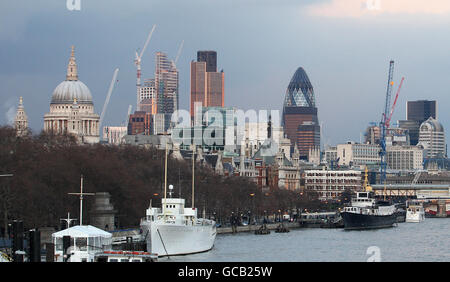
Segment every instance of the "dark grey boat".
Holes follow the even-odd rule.
[[[351,206],[345,207],[343,212],[341,213],[344,223],[344,229],[348,230],[363,229],[385,228],[394,226],[395,223],[397,223],[398,211],[394,204],[384,201],[377,201],[374,197],[373,192],[358,192],[357,197],[352,199]]]

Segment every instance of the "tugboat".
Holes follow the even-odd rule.
[[[406,222],[409,222],[418,223],[425,220],[425,213],[424,208],[421,202],[415,201],[408,201],[407,204],[406,218]]]
[[[192,196],[192,208],[185,208],[185,199],[179,198],[172,198],[173,185],[169,185],[169,198],[166,197],[166,188],[162,202],[162,208],[155,208],[150,205],[146,212],[146,217],[141,220],[142,238],[146,243],[148,252],[158,254],[158,257],[190,254],[209,251],[213,248],[216,235],[216,223],[215,221],[197,217],[197,210],[194,206],[194,171],[193,171]],[[167,147],[166,150],[165,175],[165,188],[167,185]],[[193,170],[194,170],[194,149],[193,151]]]

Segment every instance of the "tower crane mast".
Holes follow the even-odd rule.
[[[119,70],[119,68],[116,68],[114,72],[112,80],[110,84],[109,90],[108,90],[106,98],[104,104],[101,114],[99,124],[99,129],[101,129],[101,128],[106,110],[108,106],[110,99],[112,93],[116,82],[117,82],[117,77]]]
[[[394,62],[392,59],[390,62],[389,69],[387,89],[386,93],[384,110],[380,124],[381,134],[381,138],[380,143],[381,147],[380,156],[380,184],[384,184],[386,177],[386,169],[387,165],[385,155],[386,157],[386,123],[388,118],[390,107],[390,103],[392,92],[394,81],[393,83]]]

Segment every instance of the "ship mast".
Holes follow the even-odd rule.
[[[95,195],[95,193],[84,193],[83,190],[83,175],[81,175],[80,192],[81,193],[67,193],[70,195],[79,195],[80,197],[80,224],[78,225],[82,226],[83,222],[83,196],[88,195]]]
[[[195,175],[194,171],[195,163],[195,148],[196,150],[195,144],[192,151],[192,209],[194,209],[194,183]]]
[[[166,142],[165,155],[165,168],[164,185],[164,198],[163,211],[164,216],[165,214],[166,207],[167,189],[167,163],[168,149],[168,145]]]

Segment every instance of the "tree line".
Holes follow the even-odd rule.
[[[78,145],[73,135],[56,135],[46,132],[18,137],[14,129],[3,125],[0,129],[0,174],[13,174],[13,177],[0,177],[0,227],[4,232],[8,223],[16,219],[23,220],[25,228],[51,226],[60,227],[60,218],[66,218],[68,211],[73,216],[79,217],[79,197],[68,194],[80,191],[80,175],[84,177],[83,190],[90,193],[107,192],[111,194],[111,201],[118,213],[119,228],[138,226],[151,201],[153,206],[159,206],[164,192],[164,170],[165,150],[128,145],[112,146],[103,144],[85,145]],[[195,205],[200,216],[204,210],[207,216],[226,221],[232,212],[257,216],[276,214],[295,208],[312,210],[324,208],[322,204],[314,193],[303,193],[279,189],[263,192],[248,178],[237,176],[222,176],[215,173],[210,167],[196,163],[195,172]],[[186,200],[186,207],[191,207],[191,197],[192,165],[190,161],[179,160],[169,157],[168,164],[167,183],[174,186],[174,196],[180,196]],[[86,196],[83,202],[83,223],[88,225],[94,200],[92,196]]]

